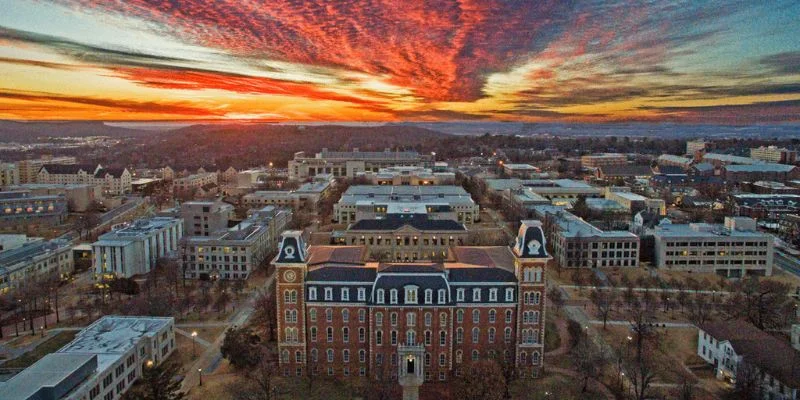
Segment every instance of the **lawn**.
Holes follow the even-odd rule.
[[[551,320],[546,320],[545,337],[545,352],[549,352],[559,348],[561,344],[561,338],[557,327],[555,323]]]
[[[2,368],[25,368],[31,365],[46,355],[50,353],[54,352],[73,340],[78,331],[61,331],[32,350],[15,359],[6,362],[2,364]]]
[[[543,400],[549,399],[560,400],[580,400],[606,399],[603,395],[589,392],[585,393],[580,393],[581,384],[574,378],[558,374],[547,373],[543,376],[536,379],[519,379],[514,382],[510,389],[512,399],[520,399]]]

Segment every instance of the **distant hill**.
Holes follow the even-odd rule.
[[[28,122],[6,121],[0,120],[0,142],[11,142],[28,143],[40,141],[47,137],[81,137],[94,136],[131,137],[152,135],[157,132],[150,130],[134,129],[108,125],[101,121],[57,122]]]

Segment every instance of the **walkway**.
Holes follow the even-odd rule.
[[[179,328],[175,328],[175,332],[195,341],[197,343],[203,346],[204,347],[209,347],[213,344],[203,339],[198,336],[193,337],[192,334]]]
[[[615,400],[616,396],[602,383],[593,378],[590,378],[588,388],[591,388],[592,391],[597,392],[603,395],[610,400]],[[555,367],[546,367],[546,371],[568,376],[576,379],[580,381],[581,377],[577,372],[571,370]],[[578,383],[582,386],[582,381]]]
[[[671,328],[697,328],[694,324],[690,323],[672,322],[656,322],[658,321],[650,323],[656,327]],[[606,321],[606,325],[617,326],[630,326],[630,321],[624,320],[610,320]],[[603,325],[603,320],[588,320],[588,323],[594,325]]]
[[[656,293],[664,292],[673,293],[678,293],[682,291],[690,294],[695,293],[708,294],[715,295],[713,294],[726,295],[731,293],[729,291],[701,290],[683,289],[683,290],[671,288],[650,288],[635,287],[631,288],[635,292],[646,292],[648,291]],[[573,289],[577,290],[581,289],[588,290],[592,290],[598,288],[594,286],[564,285],[560,285],[561,288],[568,289]],[[627,287],[614,286],[616,287],[602,287],[602,289],[608,289],[610,288],[616,291],[628,291]]]

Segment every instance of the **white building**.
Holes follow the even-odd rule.
[[[797,161],[797,151],[770,145],[772,146],[761,146],[757,148],[751,148],[750,151],[751,158],[772,163],[791,164],[795,164]]]
[[[79,332],[72,341],[56,352],[47,355],[7,381],[0,384],[0,398],[6,400],[115,400],[120,398],[142,374],[144,369],[161,364],[175,349],[174,317],[144,317],[104,316]]]
[[[424,167],[431,167],[433,163],[433,156],[427,155],[422,155],[415,151],[394,151],[387,149],[382,152],[369,151],[363,152],[354,147],[353,151],[341,152],[324,149],[313,157],[308,156],[303,152],[297,152],[288,164],[289,178],[293,180],[301,180],[321,174],[330,174],[336,177],[342,177],[355,178],[359,172],[377,172],[382,168],[401,166]]]
[[[475,203],[469,194],[460,186],[437,185],[425,186],[400,186],[356,185],[348,188],[339,201],[334,205],[333,218],[340,223],[353,223],[363,219],[373,219],[383,217],[387,214],[428,214],[429,219],[449,219],[468,224],[479,221],[479,205]]]
[[[355,178],[362,178],[373,185],[392,185],[396,186],[407,185],[413,186],[424,185],[440,185],[453,184],[455,180],[455,174],[452,172],[434,172],[429,168],[410,166],[397,166],[393,167],[381,168],[378,172],[370,171],[358,172]]]
[[[212,184],[217,185],[218,183],[218,174],[215,172],[205,172],[194,174],[184,177],[173,179],[173,192],[177,194],[182,193],[188,193],[192,194],[197,190],[203,187],[203,186]]]
[[[41,168],[46,164],[76,164],[77,161],[75,157],[55,157],[49,156],[36,159],[31,159],[18,161],[17,164],[19,169],[20,183],[37,183],[38,179],[38,174]]]
[[[288,210],[267,206],[260,210],[253,212],[250,216],[235,227],[215,232],[208,236],[194,236],[185,238],[186,250],[183,256],[184,269],[187,278],[208,280],[213,277],[221,279],[247,279],[251,273],[265,260],[268,255],[276,250],[280,233],[286,229],[291,220],[292,212]]]
[[[74,262],[70,244],[65,240],[56,239],[48,241],[39,239],[31,240],[26,239],[21,245],[17,238],[17,244],[6,250],[0,252],[0,295],[30,282],[56,275],[63,279],[70,275],[74,269]]]
[[[97,276],[113,275],[120,277],[129,277],[148,273],[155,267],[158,259],[173,251],[178,249],[183,230],[183,220],[178,218],[164,217],[153,217],[153,218],[137,220],[128,226],[102,235],[92,245],[94,261],[93,266]]]
[[[800,354],[791,344],[757,328],[749,323],[738,320],[704,323],[699,326],[697,354],[708,363],[713,365],[716,378],[735,383],[738,371],[744,361],[754,367],[759,381],[763,398],[777,400],[794,400],[798,398],[798,389],[800,389],[800,371],[797,367]]]
[[[773,266],[774,245],[772,236],[757,231],[755,220],[743,217],[726,217],[724,225],[703,223],[681,224],[661,224],[655,228],[655,265],[660,268],[700,272],[713,272],[726,277],[738,278],[748,275],[771,276]]]
[[[228,223],[234,213],[234,206],[220,201],[189,201],[181,204],[180,215],[184,222],[184,230],[183,234],[186,236],[208,236],[212,233],[220,230],[228,228]]]
[[[102,186],[104,194],[115,196],[131,193],[132,174],[125,168],[105,168],[100,165],[68,164],[45,164],[40,168],[36,182],[46,184],[83,184],[98,185]]]
[[[267,206],[273,206],[290,207],[297,211],[311,211],[315,210],[319,201],[324,198],[332,187],[334,183],[333,179],[320,179],[318,176],[314,181],[305,183],[301,185],[295,190],[274,190],[258,191],[242,196],[242,204],[250,208],[257,208]]]

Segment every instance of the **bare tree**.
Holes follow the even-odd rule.
[[[757,277],[752,277],[743,281],[734,289],[734,293],[727,300],[726,309],[731,317],[745,319],[760,329],[780,329],[786,327],[790,322],[795,309],[793,301],[789,295],[791,285],[771,280],[762,280]]]
[[[616,299],[616,293],[613,289],[601,289],[592,290],[590,295],[590,299],[597,309],[598,313],[601,317],[603,321],[603,328],[605,331],[608,318],[613,309]]]
[[[582,382],[582,386],[581,393],[585,393],[588,388],[588,384],[590,380],[599,378],[602,371],[608,360],[600,347],[585,333],[581,332],[576,346],[572,348],[570,352],[579,375]]]
[[[276,360],[272,359],[267,353],[260,357],[260,361],[251,368],[246,369],[243,374],[244,378],[244,382],[230,385],[228,388],[232,398],[236,400],[271,400],[277,398],[277,391],[273,381],[279,374],[279,368]]]
[[[735,384],[731,390],[723,396],[727,400],[762,400],[761,374],[756,366],[744,359],[736,365],[736,375]]]

